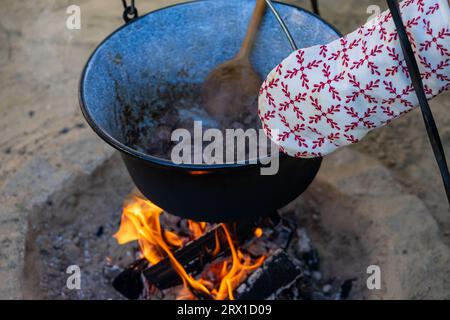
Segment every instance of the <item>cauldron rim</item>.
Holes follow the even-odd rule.
[[[97,124],[86,107],[84,99],[84,82],[87,69],[98,50],[112,37],[123,29],[153,13],[172,8],[176,6],[180,6],[196,2],[210,1],[208,0],[193,0],[174,4],[151,11],[119,27],[110,34],[102,41],[98,44],[89,57],[83,69],[79,82],[79,86],[78,95],[80,107],[83,115],[88,124],[101,139],[117,150],[127,155],[140,160],[165,167],[190,170],[206,171],[239,168],[248,168],[254,166],[261,166],[261,160],[266,160],[272,157],[268,156],[262,158],[257,158],[257,163],[247,163],[249,160],[244,163],[234,163],[214,164],[210,165],[206,164],[177,164],[167,159],[144,153],[127,146],[112,136]],[[342,34],[331,24],[314,13],[293,4],[273,1],[275,3],[291,7],[310,15],[313,16],[332,29],[339,37]],[[280,151],[279,158],[282,159],[289,156]],[[319,159],[310,159],[313,160],[321,160]]]

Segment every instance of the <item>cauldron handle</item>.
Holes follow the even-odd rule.
[[[298,48],[291,34],[284,21],[281,17],[280,15],[273,5],[272,1],[270,0],[264,0],[266,1],[266,3],[274,15],[276,19],[280,25],[290,44],[293,50],[294,51],[298,50]]]

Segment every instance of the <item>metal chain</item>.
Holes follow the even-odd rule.
[[[320,16],[319,8],[318,4],[318,0],[311,0],[311,3],[313,11],[316,15]]]
[[[131,4],[129,5],[128,6],[127,0],[122,0],[123,5],[124,7],[123,18],[126,23],[127,23],[135,19],[139,16],[138,11],[135,6],[135,0],[131,0]]]

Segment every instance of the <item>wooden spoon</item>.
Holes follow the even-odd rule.
[[[244,40],[241,48],[237,55],[232,59],[218,66],[207,76],[202,89],[203,104],[207,112],[224,126],[228,126],[234,121],[243,121],[245,117],[252,113],[256,113],[258,92],[262,82],[261,78],[253,68],[250,61],[250,55],[257,33],[265,12],[266,4],[264,0],[256,0],[256,5]]]

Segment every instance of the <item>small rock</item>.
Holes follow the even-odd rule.
[[[57,236],[53,241],[53,248],[57,250],[61,249],[62,247],[63,249],[64,242],[64,238],[61,236]]]
[[[326,294],[330,292],[332,288],[333,287],[329,284],[327,284],[323,286],[322,291]]]
[[[104,228],[103,226],[99,226],[97,230],[96,235],[97,237],[101,237],[102,236],[104,232]]]
[[[298,241],[297,242],[297,246],[300,253],[306,253],[311,251],[311,242],[304,228],[298,228],[296,232],[297,234]]]
[[[123,270],[123,269],[116,265],[107,265],[103,267],[103,274],[105,277],[106,278],[110,280],[115,279]]]
[[[60,136],[61,135],[67,134],[70,130],[69,128],[65,127],[63,128],[59,131]]]
[[[64,257],[70,262],[75,262],[80,256],[81,250],[76,245],[72,243],[69,243],[65,246],[64,251]]]
[[[311,275],[312,275],[312,276],[316,281],[320,281],[322,278],[322,273],[318,271],[313,271]]]

